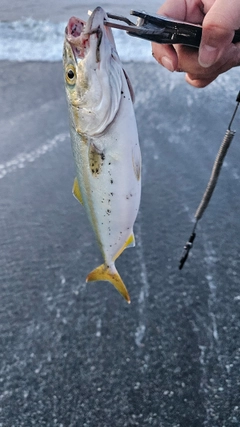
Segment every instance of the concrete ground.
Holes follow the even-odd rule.
[[[84,284],[86,275],[101,262],[101,256],[83,209],[72,196],[71,191],[74,175],[61,63],[20,63],[2,62],[0,69],[0,121],[1,129],[0,162],[0,367],[1,426],[116,427],[142,426],[173,427],[229,427],[240,423],[239,386],[240,352],[240,280],[239,242],[240,232],[239,210],[240,179],[239,166],[240,150],[239,114],[233,124],[237,132],[209,207],[199,225],[192,253],[182,271],[177,270],[182,248],[192,230],[194,213],[205,189],[217,151],[233,111],[239,84],[237,70],[232,71],[203,91],[185,85],[183,75],[169,73],[156,64],[125,63],[136,94],[135,106],[143,160],[143,186],[140,212],[135,226],[136,248],[125,251],[116,263],[133,300],[130,307],[109,283]]]

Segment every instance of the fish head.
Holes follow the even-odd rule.
[[[85,22],[75,17],[70,18],[65,31],[65,35],[63,57],[65,84],[70,113],[72,124],[78,133],[91,136],[95,136],[103,133],[110,123],[114,120],[120,105],[123,74],[122,66],[118,56],[111,28],[104,25],[104,21],[107,20],[107,15],[101,7],[97,7],[92,13],[87,22]]]

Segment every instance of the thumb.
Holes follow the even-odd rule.
[[[216,0],[205,16],[202,26],[202,38],[199,50],[199,56],[198,60],[200,65],[203,67],[209,67],[215,63],[221,56],[221,54],[229,48],[234,36],[234,31],[240,27],[240,4],[239,0],[232,0],[230,3],[225,0]]]

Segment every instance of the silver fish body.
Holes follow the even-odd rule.
[[[95,234],[105,262],[87,276],[87,281],[104,280],[110,281],[126,299],[130,303],[129,296],[125,286],[115,267],[115,261],[125,248],[129,246],[134,246],[133,226],[139,209],[141,189],[141,156],[132,98],[133,94],[129,80],[124,71],[117,53],[111,29],[104,26],[105,13],[102,8],[98,7],[93,12],[86,24],[74,17],[70,19],[66,32],[64,46],[64,64],[67,98],[69,107],[71,140],[77,176],[74,182],[73,193],[85,208]]]

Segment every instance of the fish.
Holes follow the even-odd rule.
[[[101,7],[96,7],[86,22],[74,16],[69,19],[65,32],[63,52],[63,63],[66,94],[69,116],[71,142],[76,172],[72,192],[76,199],[83,205],[93,230],[103,258],[103,263],[88,274],[85,282],[100,281],[109,281],[130,304],[130,297],[125,285],[115,266],[115,262],[125,249],[135,246],[135,238],[133,228],[139,210],[141,195],[141,154],[137,126],[133,104],[134,100],[134,92],[128,76],[119,58],[111,28],[104,25],[107,15]]]

